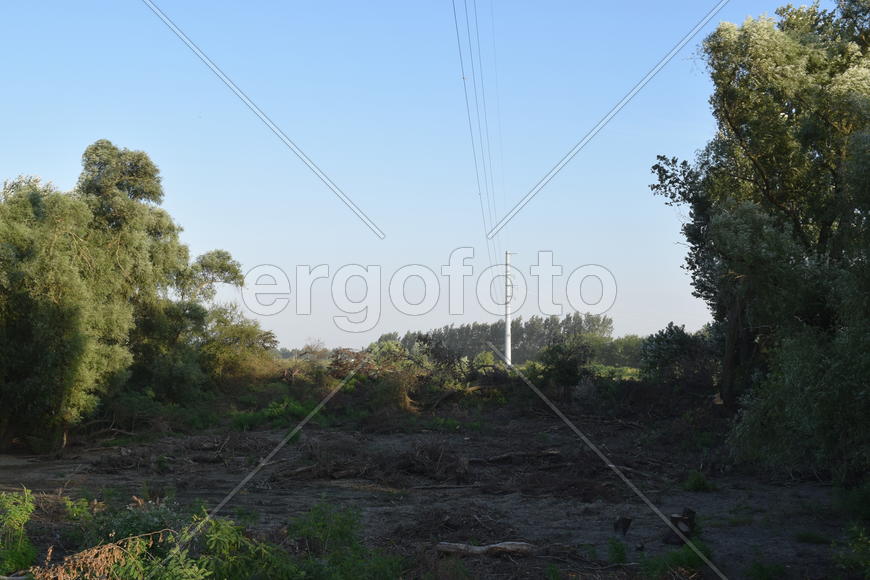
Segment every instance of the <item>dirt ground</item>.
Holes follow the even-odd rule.
[[[256,514],[256,528],[263,534],[277,533],[287,521],[322,500],[360,510],[367,543],[394,553],[400,553],[430,570],[439,568],[435,544],[444,541],[482,545],[502,541],[526,541],[540,548],[536,556],[463,556],[464,564],[475,578],[541,578],[555,566],[564,577],[634,577],[641,559],[676,548],[663,542],[667,527],[577,436],[553,416],[537,410],[522,417],[505,412],[485,422],[485,428],[393,433],[350,432],[308,425],[297,440],[287,445],[226,506],[222,515]],[[572,419],[664,514],[681,513],[686,507],[695,511],[713,562],[730,578],[746,578],[751,563],[781,564],[791,578],[829,578],[833,573],[831,542],[837,540],[847,524],[832,508],[832,487],[816,482],[779,482],[722,470],[711,455],[666,442],[656,427],[568,412]],[[25,486],[38,493],[98,496],[102,494],[168,496],[184,506],[200,501],[213,507],[285,436],[283,431],[211,431],[191,436],[166,437],[146,443],[123,446],[71,447],[60,457],[0,456],[0,489],[9,490]],[[708,492],[686,492],[682,486],[688,472],[703,465],[716,489]],[[615,539],[625,543],[628,565],[614,566],[608,562],[609,547]],[[614,521],[621,516],[633,519],[625,537],[614,532]],[[35,538],[44,548],[51,543],[60,555],[59,538]]]

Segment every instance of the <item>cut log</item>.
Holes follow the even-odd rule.
[[[533,554],[537,551],[537,547],[531,544],[524,542],[514,542],[508,541],[482,546],[476,546],[467,544],[446,542],[441,542],[436,545],[437,552],[460,554],[494,556],[502,554],[523,555],[529,555]]]

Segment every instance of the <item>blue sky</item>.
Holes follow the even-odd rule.
[[[386,277],[404,264],[425,264],[437,273],[455,247],[475,246],[478,268],[488,263],[476,188],[450,0],[415,2],[157,2],[163,11],[267,113],[388,235],[379,241],[142,3],[132,1],[4,3],[0,52],[4,90],[0,92],[0,178],[33,173],[67,190],[75,184],[83,148],[99,138],[149,153],[162,170],[168,210],[185,229],[184,238],[194,254],[214,248],[228,249],[246,268],[273,263],[291,273],[298,264],[378,264]],[[610,312],[618,334],[652,332],[673,320],[696,329],[709,319],[704,305],[692,297],[688,275],[680,268],[685,252],[679,232],[681,216],[649,193],[650,167],[659,153],[691,158],[715,130],[707,102],[711,86],[697,51],[700,40],[720,22],[773,13],[779,2],[734,0],[506,227],[500,243],[519,253],[513,260],[526,273],[538,250],[551,250],[567,272],[589,262],[606,266],[618,281],[618,298]],[[713,6],[715,2],[513,2],[477,0],[499,215],[504,213],[628,91]],[[336,327],[327,285],[315,291],[311,315],[299,316],[289,310],[260,320],[290,347],[318,337],[331,345],[362,345],[384,332],[495,318],[472,305],[461,318],[438,306],[426,316],[408,317],[384,305],[378,323],[365,334],[347,334]]]

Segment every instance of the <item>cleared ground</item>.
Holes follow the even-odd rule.
[[[555,566],[564,576],[633,577],[641,559],[677,548],[662,541],[668,528],[558,419],[541,411],[500,411],[486,421],[417,432],[369,433],[311,426],[273,458],[227,506],[222,515],[251,520],[255,529],[267,537],[280,537],[287,521],[320,501],[360,509],[367,544],[403,554],[418,567],[408,575],[434,570],[449,576],[434,547],[440,541],[485,544],[504,541],[527,541],[541,548],[537,556],[463,557],[464,565],[477,578],[541,578]],[[713,562],[730,578],[746,577],[752,563],[781,564],[790,578],[827,578],[834,569],[831,544],[847,525],[832,508],[832,488],[818,482],[765,480],[757,476],[726,471],[714,452],[695,449],[685,434],[675,436],[668,420],[650,424],[567,413],[666,515],[694,509],[701,527],[700,538],[710,548]],[[215,430],[192,436],[170,436],[140,444],[69,448],[62,457],[0,456],[0,486],[8,491],[24,485],[40,495],[43,506],[60,496],[168,499],[183,505],[215,505],[284,437],[284,431],[239,432]],[[56,558],[63,556],[62,538],[37,518],[33,541],[43,548],[53,544]],[[714,491],[692,492],[682,489],[689,470],[708,469]],[[615,541],[624,543],[627,566],[616,566],[609,562]],[[626,536],[613,532],[618,516],[633,518]]]

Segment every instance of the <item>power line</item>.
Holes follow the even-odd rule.
[[[151,0],[143,0],[147,7],[194,53],[278,138],[289,149],[312,171],[318,179],[322,182],[380,239],[386,238],[384,232],[354,203],[352,199],[337,186],[326,173],[321,170],[283,131],[280,127],[269,118],[253,101]]]
[[[471,27],[471,21],[468,9],[468,0],[463,0],[465,19],[465,26],[468,43],[469,58],[471,69],[472,81],[472,85],[475,107],[475,117],[476,121],[481,164],[483,175],[483,192],[486,199],[486,207],[489,214],[490,225],[495,222],[496,216],[492,212],[489,187],[484,141],[484,135],[481,120],[481,111],[480,96],[478,92],[478,78],[477,67],[475,67],[474,44],[472,40]],[[499,255],[497,241],[493,240],[493,250],[497,261]]]
[[[474,28],[474,34],[477,47],[477,55],[481,94],[481,99],[483,114],[483,133],[480,137],[481,144],[485,142],[486,147],[481,146],[481,154],[486,156],[484,161],[485,179],[488,163],[488,183],[489,189],[488,194],[491,214],[489,223],[494,223],[498,213],[496,202],[496,194],[494,182],[492,156],[492,148],[489,128],[485,78],[480,37],[479,21],[477,5],[477,0],[473,0]],[[497,256],[501,256],[501,237],[495,237]]]
[[[505,180],[502,120],[500,101],[500,87],[498,69],[496,34],[494,10],[494,0],[490,0],[490,30],[492,50],[493,70],[495,81],[495,95],[498,144],[499,174],[500,178],[502,207],[507,207],[507,200]],[[498,234],[499,239],[504,234],[505,245],[509,244],[509,236],[507,230]]]
[[[604,116],[552,169],[540,179],[536,185],[488,232],[487,237],[492,238],[512,220],[567,164],[610,122],[676,55],[730,0],[720,0],[662,59],[615,105]]]
[[[477,155],[477,145],[476,147],[471,111],[471,106],[468,93],[462,45],[459,27],[459,20],[456,8],[456,0],[451,0],[452,4],[454,21],[461,71],[464,97],[467,115],[467,119],[473,155],[478,197],[480,205],[484,234],[487,250],[487,258],[491,267],[494,263],[491,246],[491,240],[486,234],[488,229],[482,194],[480,171]]]

